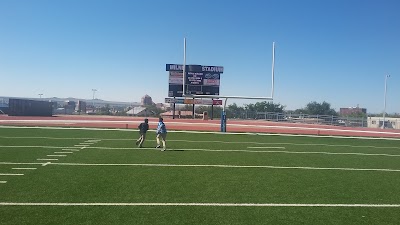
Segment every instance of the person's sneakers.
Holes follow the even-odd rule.
[[[142,145],[137,146],[140,148],[142,148]]]
[[[162,146],[158,145],[154,148],[160,148]]]
[[[166,149],[164,148],[160,151],[166,151]]]

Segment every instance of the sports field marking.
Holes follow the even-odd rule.
[[[273,166],[261,166],[253,165],[255,166],[237,165],[190,165],[168,164],[111,164],[95,164],[73,163],[59,163],[55,162],[37,163],[22,163],[4,162],[0,162],[0,165],[38,165],[38,164],[43,166],[50,165],[73,166],[137,166],[160,167],[205,167],[228,168],[255,168],[278,169],[294,169],[317,170],[331,170],[354,171],[371,171],[394,172],[400,172],[400,169],[393,169],[359,168],[334,168],[312,167],[295,167]]]
[[[357,133],[380,134],[391,134],[398,135],[399,133],[387,131],[387,130],[382,131],[370,130],[352,130],[337,128],[313,127],[293,126],[261,124],[230,124],[229,126],[233,127],[264,128],[270,128],[290,130],[310,130],[319,131],[317,130],[325,131],[342,132],[344,131],[350,133]],[[8,120],[8,122],[25,123],[38,123],[38,122],[47,124],[62,123],[66,124],[83,123],[87,122],[92,123],[114,123],[123,124],[130,123],[133,121],[119,120],[108,121],[106,120],[57,120],[53,121],[49,120]],[[217,127],[221,125],[217,123],[196,123],[194,124],[190,122],[176,122],[170,121],[169,124],[172,124],[184,126],[188,125],[189,127],[194,125],[199,127],[204,126]],[[97,128],[83,128],[89,130],[109,130],[111,129]],[[51,129],[83,129],[81,128],[66,128],[54,127]],[[124,130],[130,132],[138,129],[114,129],[117,130]],[[46,127],[39,127],[43,129]],[[1,127],[7,127],[6,125]],[[9,128],[15,128],[14,126]]]
[[[5,173],[0,173],[0,176],[22,176],[25,174],[19,174]]]
[[[90,145],[83,145],[79,144],[77,145],[73,145],[76,147],[86,147]]]
[[[285,147],[272,147],[266,146],[268,147],[247,147],[247,148],[262,149],[285,149]]]
[[[14,170],[35,170],[38,168],[11,168]]]
[[[309,152],[303,151],[305,152],[287,151],[263,151],[261,152],[270,153],[278,153],[297,154],[317,154],[336,155],[350,155],[369,156],[383,156],[396,157],[400,157],[400,155],[385,154],[377,153],[354,153],[348,152],[344,153],[332,152],[313,152],[307,151]],[[262,147],[247,147],[250,148],[264,148]]]
[[[81,150],[75,149],[62,149],[62,151],[79,151]]]
[[[305,146],[317,146],[336,147],[340,147],[361,148],[365,148],[388,149],[400,149],[400,147],[388,147],[382,146],[360,145],[338,145],[326,144],[304,143],[291,143],[287,142],[283,143],[275,142],[247,142],[223,141],[209,140],[205,141],[199,140],[176,140],[172,139],[167,141],[171,142],[175,142],[198,143],[212,143],[235,144],[249,144],[272,145],[282,145]],[[32,148],[37,147],[60,148],[75,148],[73,147],[68,147],[48,146],[0,146],[1,147],[12,147],[16,148],[21,147],[30,147]],[[134,139],[102,139],[100,140],[107,141],[131,141]],[[75,145],[75,147],[91,147],[89,146],[83,146]],[[62,139],[69,140],[74,139],[76,138],[64,138]],[[35,138],[33,137],[23,137],[26,138]],[[49,138],[47,137],[37,137],[40,138]],[[378,140],[380,139],[375,138],[374,140]],[[388,140],[392,140],[394,139],[390,139]]]
[[[237,152],[254,153],[268,153],[268,151],[261,151],[243,150],[230,150],[212,149],[167,149],[167,151],[196,151],[213,152]],[[148,149],[152,150],[155,148],[139,148],[142,149]],[[157,148],[156,150],[158,150]]]
[[[343,153],[333,152],[307,152],[285,151],[275,151],[265,150],[267,151],[257,150],[254,151],[250,150],[231,150],[227,149],[223,150],[217,149],[167,149],[167,151],[194,151],[215,152],[235,152],[256,153],[277,153],[298,154],[316,154],[337,155],[348,155],[369,156],[381,156],[396,157],[400,157],[400,155],[389,154],[377,153],[361,153],[347,152]],[[97,149],[108,150],[106,149],[115,150],[149,150],[157,150],[158,152],[158,149],[152,148],[122,148],[111,147],[113,148],[107,147],[89,147],[86,149]],[[255,146],[257,147],[250,147],[252,146],[246,148],[255,149],[285,149],[285,147],[261,147]]]
[[[170,142],[178,142],[197,143],[214,143],[233,144],[250,144],[269,145],[285,145],[304,146],[317,146],[336,147],[342,147],[361,148],[368,148],[387,149],[400,149],[400,147],[394,147],[374,146],[368,146],[348,145],[336,145],[324,144],[304,143],[293,143],[285,142],[287,143],[269,142],[265,143],[261,142],[240,142],[214,141],[205,141],[185,140],[167,140]]]
[[[36,159],[39,161],[56,161],[59,159]]]
[[[280,143],[273,142],[269,143],[258,143],[256,144],[274,145],[284,145],[303,146],[314,146],[333,147],[340,147],[359,148],[368,148],[385,149],[400,149],[400,147],[394,147],[376,146],[371,146],[353,145],[339,145],[323,144],[305,143]]]
[[[43,163],[35,162],[37,163],[32,162],[34,163],[23,163],[7,162],[0,162],[0,165],[39,165],[50,164],[51,162]]]
[[[304,204],[266,203],[48,203],[16,202],[0,202],[0,206],[198,206],[221,207],[351,207],[374,208],[399,208],[400,204]]]
[[[101,139],[92,139],[88,140],[85,140],[84,143],[91,144],[96,144],[96,143],[101,141]]]
[[[167,149],[167,151],[195,151],[214,152],[237,152],[256,153],[268,153],[268,151],[258,151],[248,150],[230,149],[232,150],[227,149],[221,150],[223,149],[186,149],[188,148],[182,149],[177,149],[173,148],[175,149]],[[110,148],[111,147],[88,147],[88,149],[101,149],[108,150],[106,149],[115,150],[154,150],[159,151],[159,149],[153,148],[144,148],[146,147],[138,148],[126,148],[122,147],[118,148],[114,147]],[[285,147],[275,147],[281,149]],[[274,147],[270,147],[273,148],[275,148]]]
[[[258,153],[276,153],[299,154],[315,154],[338,155],[347,155],[370,156],[382,156],[395,157],[399,157],[400,155],[391,154],[375,153],[362,153],[346,152],[342,153],[334,152],[307,152],[285,151],[262,151],[240,150],[232,150],[226,149],[228,150],[208,149],[168,149],[171,151],[193,151],[216,152],[235,152]],[[114,147],[94,147],[88,146],[90,147],[85,147],[80,149],[101,149],[108,150],[106,149],[113,150],[136,150],[140,149],[145,150],[158,150],[153,148],[145,148],[123,147],[118,148]],[[81,150],[70,148],[62,147],[64,152],[54,152],[61,154],[72,154],[74,151],[77,152]],[[2,146],[5,147],[28,148],[56,148],[51,146]],[[246,148],[262,149],[266,149],[270,148],[277,149],[285,149],[285,147],[279,147],[271,146],[273,147],[263,146],[265,147],[259,146],[251,146]],[[398,148],[396,147],[373,147],[376,148]],[[348,147],[367,147],[365,146],[345,146]],[[309,145],[307,144],[298,144],[301,145]],[[277,144],[284,144],[282,143],[274,143]],[[366,146],[370,148],[373,146]],[[296,143],[291,145],[297,145]],[[314,145],[319,145],[318,143]],[[266,143],[261,143],[264,144]],[[334,145],[329,145],[332,146]]]
[[[65,157],[68,155],[46,155],[49,157]],[[55,153],[56,153],[56,152],[55,151]]]
[[[289,134],[271,133],[254,133],[242,132],[238,133],[232,132],[227,133],[204,131],[176,131],[172,130],[168,132],[175,133],[183,133],[206,134],[229,135],[249,135],[272,136],[278,136],[301,137],[326,138],[347,139],[377,140],[382,140],[399,141],[400,138],[396,138],[392,137],[388,138],[382,137],[369,137],[347,136],[339,136],[317,135]],[[1,126],[0,124],[0,128],[13,129],[36,129],[59,130],[87,130],[119,132],[131,132],[136,130],[134,129],[125,129],[95,128],[73,127],[30,127],[8,126]],[[400,133],[395,132],[381,131],[363,131],[353,130],[352,132],[368,133],[385,134],[400,135]],[[90,138],[64,138],[42,137],[18,137],[0,136],[0,138],[37,138],[60,139],[92,139]],[[321,130],[330,130],[345,131],[349,131],[349,130],[318,128],[310,128],[308,129]],[[114,140],[112,139],[100,139],[103,140]],[[283,126],[290,129],[294,127],[287,127]],[[275,127],[275,126],[268,126],[271,127]],[[277,128],[281,126],[276,126]],[[154,131],[153,129],[149,131]]]
[[[280,166],[246,165],[208,165],[196,164],[192,165],[178,164],[126,164],[122,163],[122,164],[111,163],[109,164],[105,163],[101,164],[101,163],[96,164],[88,163],[60,163],[55,162],[47,164],[49,165],[70,166],[125,166],[148,167],[203,167],[226,168],[254,168],[277,169],[290,169],[313,170],[329,170],[352,171],[368,171],[391,172],[400,172],[400,169],[390,169],[368,168],[332,168],[326,167],[328,168],[320,167],[292,167]],[[6,162],[0,162],[0,164],[9,164]]]
[[[0,184],[4,184],[8,182],[6,181],[0,181]]]

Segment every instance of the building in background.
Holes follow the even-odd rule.
[[[359,106],[355,107],[341,108],[340,107],[340,112],[339,112],[341,116],[348,116],[356,114],[367,114],[367,109],[365,108],[359,108]]]
[[[78,104],[77,102],[75,110],[78,114],[82,114],[86,113],[87,109],[87,103],[84,101],[78,100]]]
[[[48,101],[39,101],[24,99],[9,99],[9,110],[8,115],[11,116],[52,116],[53,114],[53,103]]]
[[[146,94],[146,95],[141,98],[141,106],[147,106],[152,105],[154,104],[151,97],[150,96]]]
[[[4,103],[5,102],[0,102],[0,115],[3,114],[8,114],[9,108],[8,104]]]
[[[154,113],[153,112],[148,110],[146,107],[138,106],[139,107],[135,107],[125,113],[129,116],[143,116],[145,117],[150,116],[154,116]]]
[[[383,120],[383,117],[368,117],[368,127],[371,128],[381,128],[383,127],[383,123],[385,119],[385,127],[385,128],[394,129],[400,129],[400,118],[396,118],[386,117]]]

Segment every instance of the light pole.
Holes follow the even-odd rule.
[[[94,105],[95,95],[95,91],[96,93],[97,89],[92,89],[93,95],[93,99],[92,97],[93,103],[93,112],[94,110]]]
[[[384,96],[384,105],[383,118],[383,122],[382,129],[385,129],[385,122],[386,106],[386,101],[387,85],[387,80],[390,76],[389,74],[385,76],[385,81]]]
[[[41,93],[37,95],[41,96],[40,97],[41,99],[43,94]]]

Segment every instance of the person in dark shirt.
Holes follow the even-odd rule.
[[[146,136],[146,132],[147,132],[149,128],[148,119],[145,119],[144,122],[140,123],[139,127],[138,125],[140,137],[139,138],[136,142],[136,146],[137,144],[139,148],[141,148],[145,140]]]

